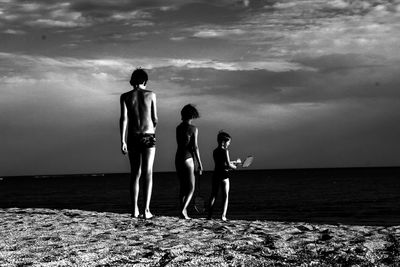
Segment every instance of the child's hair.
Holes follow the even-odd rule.
[[[138,68],[134,70],[131,76],[130,83],[133,86],[139,85],[140,84],[147,83],[148,79],[148,76],[146,72],[141,68]]]
[[[222,130],[220,130],[217,136],[217,140],[219,144],[223,142],[225,142],[232,139],[232,137],[226,132]]]
[[[195,106],[191,104],[187,104],[182,108],[181,113],[182,120],[196,119],[200,117],[200,115],[198,111]]]

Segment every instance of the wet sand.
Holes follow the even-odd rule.
[[[149,220],[131,218],[128,214],[76,210],[32,209],[9,208],[0,210],[0,266],[177,266],[344,266],[400,266],[400,226],[370,226],[315,224],[296,222],[231,220],[227,222],[219,220],[207,220],[200,218],[188,220],[183,220],[176,217],[157,216]]]

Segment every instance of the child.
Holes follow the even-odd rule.
[[[150,203],[153,183],[152,178],[155,153],[155,132],[158,119],[157,118],[156,97],[155,93],[146,89],[148,79],[148,75],[144,70],[139,68],[132,73],[130,83],[132,86],[132,90],[121,95],[120,101],[121,109],[120,125],[121,143],[121,148],[123,155],[128,154],[131,167],[131,172],[130,191],[132,206],[132,217],[138,218],[139,214],[138,200],[139,190],[139,185],[140,175],[144,176],[145,182],[144,194],[145,204],[143,216],[146,220],[154,216],[150,211]]]
[[[218,146],[213,152],[213,156],[215,167],[213,176],[212,181],[212,190],[210,200],[209,208],[208,219],[211,219],[216,198],[219,190],[219,186],[222,185],[223,199],[223,210],[221,220],[226,221],[226,216],[228,205],[229,189],[230,185],[229,180],[229,171],[237,168],[236,164],[237,165],[241,163],[240,159],[231,162],[230,160],[228,148],[231,142],[231,136],[227,133],[223,131],[220,131],[217,136]]]
[[[202,165],[198,145],[198,128],[192,124],[192,121],[200,117],[199,113],[195,106],[189,104],[184,106],[181,112],[181,116],[182,122],[176,127],[176,138],[178,146],[175,159],[175,165],[180,184],[179,198],[180,208],[180,217],[186,219],[190,219],[187,213],[187,209],[194,193],[195,185],[195,164],[197,166],[200,176],[202,172]]]

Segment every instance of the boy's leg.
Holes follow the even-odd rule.
[[[224,179],[222,182],[223,200],[223,207],[222,220],[226,221],[226,215],[228,206],[229,194],[230,185],[229,178],[228,179]]]
[[[182,177],[184,180],[185,188],[184,201],[182,209],[182,216],[187,219],[191,218],[187,215],[187,209],[189,205],[194,192],[195,185],[194,166],[193,158],[190,158],[185,160],[185,170],[184,177]]]
[[[211,219],[213,211],[216,198],[218,194],[220,182],[219,177],[212,177],[212,190],[209,202],[208,220],[209,219]]]
[[[134,151],[130,151],[129,153],[129,157],[131,168],[130,190],[131,201],[132,207],[132,216],[134,217],[138,217],[139,215],[138,200],[140,183],[141,169],[141,158],[140,153],[138,153]]]
[[[144,218],[148,219],[152,217],[153,216],[150,211],[150,204],[152,192],[153,180],[153,167],[155,155],[155,147],[151,147],[153,148],[145,148],[142,154],[142,172],[144,176],[145,181],[144,190],[145,207],[144,214]]]

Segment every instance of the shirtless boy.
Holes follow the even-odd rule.
[[[146,220],[154,216],[150,211],[150,203],[153,183],[152,178],[155,153],[155,133],[157,121],[156,94],[149,90],[145,90],[148,79],[148,74],[141,68],[135,70],[132,74],[130,83],[134,89],[121,95],[120,99],[121,111],[120,123],[121,145],[121,150],[124,155],[128,154],[131,167],[130,193],[132,206],[132,217],[139,217],[139,213],[138,200],[140,183],[139,182],[142,174],[145,180],[144,189],[144,194],[145,206],[143,216]]]

